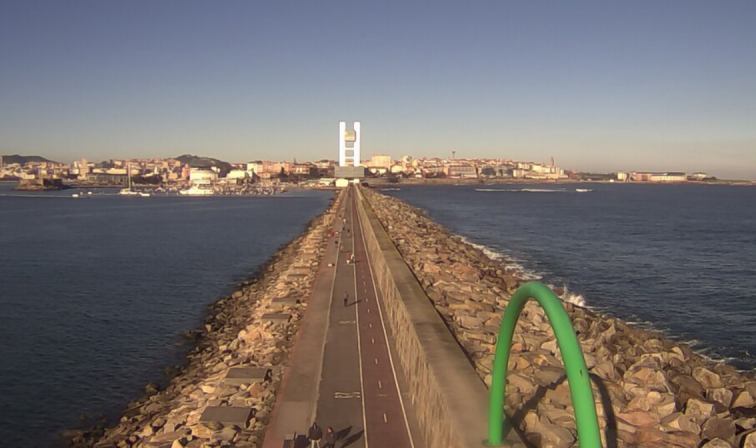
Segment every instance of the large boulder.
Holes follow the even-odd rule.
[[[706,389],[714,388],[718,388],[722,387],[721,377],[715,373],[703,367],[696,367],[692,373],[693,378],[697,381]]]
[[[717,438],[713,439],[711,439],[702,446],[701,448],[732,448],[731,444],[721,439]]]
[[[737,446],[741,448],[756,448],[756,429],[750,430],[739,435],[737,442]]]
[[[714,415],[715,411],[714,404],[702,400],[694,399],[689,399],[686,404],[684,413],[689,416],[695,419],[697,422],[702,423],[710,417]]]
[[[700,428],[694,418],[676,411],[675,413],[669,415],[662,420],[661,423],[662,428],[666,431],[681,431],[698,434],[700,432]]]
[[[716,417],[712,417],[704,423],[701,434],[703,438],[713,439],[718,438],[726,441],[731,444],[734,443],[735,439],[736,428],[733,420]]]
[[[733,398],[733,392],[728,389],[720,387],[720,388],[707,389],[706,394],[706,398],[711,401],[722,405],[722,408],[729,408]]]

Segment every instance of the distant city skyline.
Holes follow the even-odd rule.
[[[338,121],[362,121],[362,158],[375,154],[421,157],[502,158],[548,163],[552,155],[561,168],[591,172],[644,171],[703,171],[721,178],[756,179],[756,59],[750,56],[756,43],[756,3],[747,0],[716,3],[702,1],[636,2],[625,4],[585,2],[537,4],[532,2],[418,3],[309,2],[295,5],[284,2],[155,2],[29,1],[0,4],[0,154],[38,155],[59,161],[173,157],[187,153],[233,161],[338,158]]]

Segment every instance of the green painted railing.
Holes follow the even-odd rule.
[[[571,394],[576,419],[579,447],[584,448],[600,448],[601,444],[597,414],[590,379],[583,355],[571,322],[561,302],[549,288],[538,282],[530,282],[519,287],[512,297],[505,311],[497,342],[492,375],[492,383],[490,391],[488,438],[486,442],[487,446],[502,446],[505,422],[503,409],[507,370],[513,334],[521,312],[528,300],[534,298],[544,310],[554,331],[564,363]]]

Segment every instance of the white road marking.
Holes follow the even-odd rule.
[[[378,360],[379,359],[375,358],[375,364],[378,365]]]
[[[397,393],[400,403],[411,448],[415,448],[414,442],[409,425],[404,403],[397,378],[396,369],[391,352],[389,347],[388,352],[389,359],[391,366]],[[379,314],[384,335],[384,337],[388,348],[388,338],[385,326],[383,322],[383,316],[380,304],[378,304]],[[373,281],[373,286],[376,299],[376,303],[378,300],[378,296],[377,285]],[[364,257],[367,259],[368,267],[368,272],[372,273],[372,268],[369,257]],[[361,218],[358,213],[357,217],[358,225],[361,225]],[[364,233],[361,234],[363,243],[366,246]],[[413,404],[415,400],[414,394],[412,397]]]
[[[382,389],[382,383],[379,379],[378,384],[379,389]]]
[[[371,338],[371,343],[374,344],[375,344],[375,339],[373,338]]]
[[[361,394],[358,390],[353,392],[335,392],[334,395],[334,399],[348,399],[361,398]]]
[[[387,423],[387,417],[385,413],[383,413],[384,424],[385,423]]]
[[[357,342],[360,378],[360,391],[363,392],[361,395],[362,415],[363,419],[363,428],[365,428],[365,432],[363,433],[365,441],[365,447],[369,448],[369,436],[367,430],[367,425],[364,395],[364,376],[363,371],[361,347],[359,325],[359,315],[358,311],[359,303],[358,297],[355,297],[355,312],[357,327]],[[355,296],[357,292],[357,277],[356,266],[353,266],[353,270],[355,291]],[[355,244],[352,238],[352,253],[354,253]],[[314,414],[312,419],[314,421]],[[353,227],[352,230],[354,232]]]

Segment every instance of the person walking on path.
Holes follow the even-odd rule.
[[[345,291],[345,294],[343,300],[344,307],[348,306],[348,303],[349,295],[347,291]]]
[[[323,435],[322,429],[318,426],[316,422],[313,422],[312,426],[308,429],[308,439],[311,441],[310,448],[321,448],[320,441],[322,439]]]
[[[325,438],[325,444],[324,444],[323,448],[335,448],[336,439],[336,435],[332,427],[329,426],[326,431]]]

